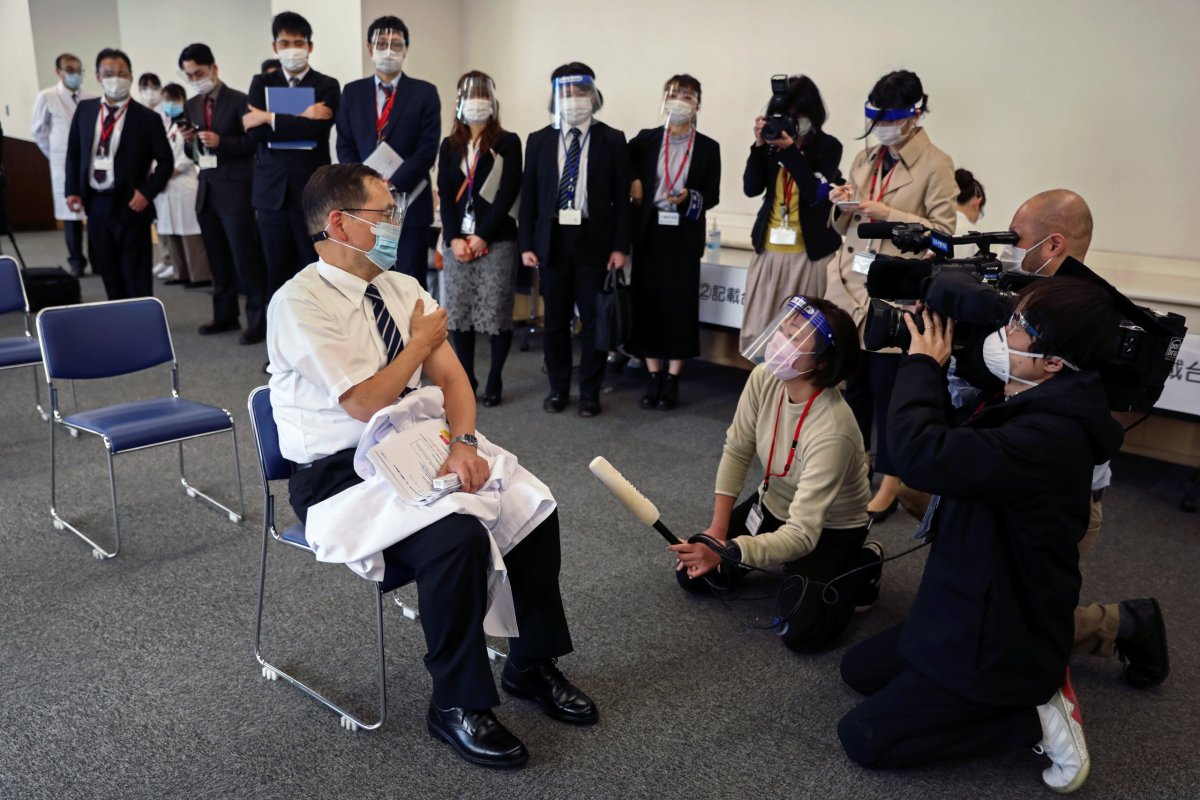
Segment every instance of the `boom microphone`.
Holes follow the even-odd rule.
[[[658,510],[654,504],[646,498],[604,458],[598,456],[590,462],[589,469],[609,490],[617,500],[623,504],[640,522],[652,526],[671,545],[683,543],[660,521]]]
[[[895,228],[906,223],[890,222],[865,222],[858,225],[857,230],[858,236],[863,239],[890,239]]]

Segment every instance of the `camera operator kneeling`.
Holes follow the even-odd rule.
[[[705,534],[721,542],[728,541],[738,562],[755,567],[782,565],[787,576],[775,611],[780,635],[787,647],[798,652],[814,652],[829,646],[846,626],[855,610],[869,608],[878,598],[883,553],[878,544],[866,541],[869,521],[866,508],[870,492],[859,429],[852,413],[835,386],[856,370],[861,358],[857,330],[849,315],[830,302],[795,295],[742,355],[760,363],[750,374],[728,433],[717,474],[713,519]],[[693,592],[726,591],[740,575],[731,574],[714,551],[699,543],[670,546],[678,556],[677,577],[681,587]],[[765,469],[759,490],[737,507],[733,506],[755,454]],[[826,587],[807,582],[826,582],[858,567],[864,567]]]
[[[952,427],[944,371],[950,355],[953,324],[923,310],[924,333],[907,317],[913,345],[900,367],[890,406],[889,442],[903,481],[937,496],[921,526],[933,542],[908,620],[850,649],[842,661],[843,680],[868,697],[842,719],[837,730],[848,756],[866,767],[899,768],[952,758],[995,755],[1028,745],[1052,759],[1042,778],[1054,791],[1071,792],[1083,785],[1090,768],[1079,705],[1067,673],[1080,583],[1078,541],[1088,524],[1092,468],[1115,455],[1124,433],[1110,415],[1097,368],[1109,355],[1112,339],[1095,333],[1114,329],[1119,317],[1105,289],[1084,280],[1060,278],[1035,283],[1021,292],[1012,319],[983,345],[987,368],[1005,384],[1004,399],[985,405],[961,426]]]

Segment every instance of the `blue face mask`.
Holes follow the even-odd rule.
[[[76,91],[81,87],[83,80],[83,75],[80,73],[66,73],[63,78],[63,83],[69,90]]]
[[[165,101],[162,106],[164,114],[173,119],[184,114],[184,104],[182,103],[171,101]]]
[[[383,222],[370,222],[347,212],[343,212],[348,217],[371,225],[372,232],[376,237],[375,245],[368,251],[356,247],[346,242],[341,242],[330,238],[330,240],[349,248],[365,254],[376,266],[385,271],[389,270],[396,263],[398,252],[398,243],[402,229],[401,226]]]

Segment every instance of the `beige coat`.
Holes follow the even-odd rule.
[[[924,129],[918,129],[916,135],[901,148],[885,194],[880,199],[892,209],[886,222],[916,222],[948,234],[953,234],[956,221],[956,198],[959,192],[954,175],[954,164],[950,157],[933,145]],[[844,235],[842,248],[828,266],[826,298],[848,312],[861,328],[869,301],[865,286],[866,276],[852,270],[854,255],[870,249],[884,255],[902,255],[889,240],[864,240],[857,235],[857,224],[867,221],[858,214],[839,214],[835,206],[830,223]],[[852,163],[848,177],[857,189],[859,198],[866,199],[871,187],[871,178],[882,144],[860,152]]]

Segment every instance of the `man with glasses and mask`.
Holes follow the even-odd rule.
[[[83,212],[68,209],[64,192],[68,138],[72,122],[80,101],[93,99],[97,96],[83,88],[84,71],[80,58],[64,52],[55,59],[55,72],[60,80],[54,86],[40,91],[35,101],[31,127],[33,139],[49,161],[55,218],[63,222],[70,272],[77,276],[82,274],[88,263],[83,248]]]
[[[253,183],[252,205],[256,210],[266,264],[268,298],[289,278],[316,258],[305,224],[300,198],[306,182],[316,169],[331,162],[329,140],[340,97],[339,81],[310,68],[308,59],[313,49],[311,24],[295,12],[282,12],[274,17],[272,24],[272,47],[283,67],[276,73],[255,76],[248,91],[248,108],[242,119],[245,130],[257,147]],[[313,102],[297,114],[270,110],[268,99],[269,89],[304,88],[313,91]]]
[[[160,114],[130,100],[133,75],[128,55],[118,49],[104,49],[96,56],[96,74],[104,88],[104,98],[82,100],[72,121],[68,143],[64,192],[68,209],[76,213],[87,209],[89,249],[95,271],[103,277],[108,300],[153,295],[152,267],[153,253],[150,228],[154,218],[153,200],[166,186],[174,170],[174,157]]]
[[[838,732],[848,756],[865,767],[895,769],[946,759],[997,755],[1026,746],[1051,759],[1042,780],[1056,792],[1071,793],[1083,785],[1091,768],[1080,708],[1068,672],[1080,584],[1078,544],[1088,523],[1093,467],[1110,459],[1120,447],[1124,432],[1111,416],[1098,369],[1111,355],[1113,340],[1095,332],[1115,329],[1119,317],[1109,290],[1089,280],[1062,278],[1036,282],[1022,290],[1009,323],[990,334],[983,346],[983,361],[1004,390],[958,426],[952,425],[944,371],[950,358],[953,323],[923,309],[923,331],[906,316],[913,343],[901,364],[891,400],[889,438],[903,481],[935,495],[917,534],[933,541],[908,620],[848,650],[841,665],[844,680],[868,697],[841,720]]]
[[[247,346],[264,340],[266,324],[266,274],[251,200],[254,171],[254,143],[242,127],[242,116],[247,106],[247,95],[222,83],[212,50],[204,43],[193,43],[182,50],[178,62],[196,95],[186,102],[187,116],[191,126],[185,130],[190,151],[200,167],[196,211],[213,275],[213,319],[198,328],[201,336],[239,330],[239,283],[246,295],[246,327],[239,340]]]
[[[517,492],[506,482],[503,509],[487,528],[476,510],[451,513],[415,530],[402,528],[418,513],[375,478],[365,483],[354,468],[356,449],[371,417],[420,386],[422,375],[441,390],[444,417],[450,438],[449,453],[439,474],[457,474],[464,492],[493,491],[492,465],[479,454],[481,445],[496,463],[499,449],[475,436],[476,409],[473,389],[447,338],[447,314],[413,278],[392,270],[399,238],[397,204],[386,182],[365,164],[349,163],[320,167],[306,185],[302,202],[319,258],[278,290],[269,307],[268,342],[271,396],[282,455],[300,466],[289,483],[290,502],[314,541],[320,541],[318,514],[327,518],[332,504],[355,517],[333,527],[362,539],[381,528],[400,531],[382,553],[382,580],[385,591],[415,577],[434,690],[426,718],[429,731],[467,761],[487,767],[521,767],[529,757],[524,745],[497,720],[491,708],[499,703],[483,639],[493,547],[502,553],[518,635],[512,637],[501,683],[508,693],[536,701],[551,718],[573,724],[591,724],[599,719],[595,704],[557,669],[555,660],[573,649],[559,592],[559,526],[553,500],[522,517],[530,475]],[[413,402],[436,402],[427,388]],[[454,499],[452,494],[425,509]],[[506,539],[500,529],[516,531]]]
[[[408,27],[396,16],[384,16],[372,21],[367,32],[367,49],[375,68],[373,76],[350,82],[345,86],[337,116],[337,150],[339,163],[362,162],[382,173],[392,187],[402,208],[403,226],[395,269],[416,278],[425,287],[433,216],[433,190],[429,174],[436,160],[441,136],[440,100],[434,85],[405,73],[403,67],[411,42]]]

